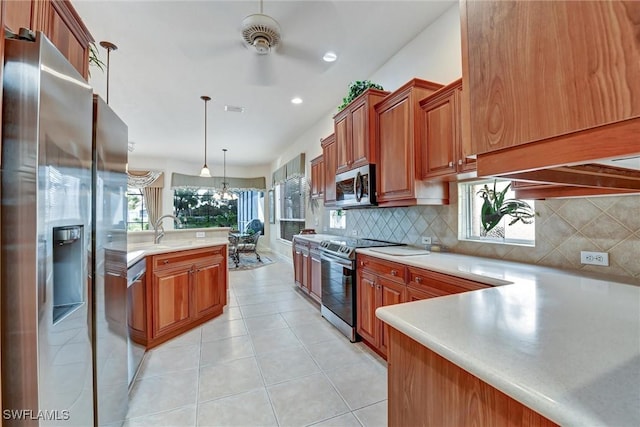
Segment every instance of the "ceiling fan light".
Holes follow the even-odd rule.
[[[209,169],[205,163],[200,172],[200,177],[204,177],[209,178],[211,177],[211,174]]]
[[[253,45],[256,50],[258,54],[268,54],[270,50],[270,45],[269,40],[263,37],[256,37],[254,41],[253,40]]]

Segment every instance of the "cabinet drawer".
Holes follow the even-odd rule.
[[[408,267],[408,286],[428,293],[434,296],[440,296],[476,290],[491,287],[488,285],[453,276],[431,271],[410,267]]]
[[[172,252],[152,256],[152,267],[154,270],[166,268],[171,268],[176,266],[192,264],[201,261],[199,258],[203,258],[222,255],[226,246],[222,245],[222,246],[211,247],[199,249],[187,250]]]
[[[406,268],[404,265],[363,255],[358,255],[357,261],[358,267],[390,280],[402,283],[406,283]]]

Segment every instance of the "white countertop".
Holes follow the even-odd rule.
[[[327,234],[297,234],[293,236],[297,239],[301,239],[306,240],[312,242],[320,243],[324,240],[329,240],[344,239],[344,237],[342,236]]]
[[[189,240],[165,240],[159,244],[155,244],[151,242],[128,244],[127,249],[127,263],[128,267],[132,266],[136,262],[145,257],[150,255],[185,250],[201,248],[209,246],[228,245],[228,238],[223,238],[215,237],[213,238],[197,238]]]
[[[640,287],[585,277],[566,271],[524,264],[445,253],[402,257],[382,254],[363,249],[357,252],[479,281],[484,277],[486,283],[503,284],[508,281],[515,284],[380,308],[375,313],[385,322],[496,388],[560,425],[619,426],[640,426]]]

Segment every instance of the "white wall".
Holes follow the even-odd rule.
[[[383,86],[386,90],[393,91],[414,77],[445,84],[460,78],[462,74],[461,59],[461,43],[459,6],[455,4],[399,51],[371,76],[363,76],[362,79],[369,79]],[[269,175],[283,164],[300,153],[305,151],[307,164],[306,175],[310,177],[310,168],[309,161],[321,153],[320,139],[333,133],[333,116],[337,112],[334,108],[324,116],[319,118],[318,122],[302,135],[290,143],[287,150],[272,164]],[[291,244],[278,239],[277,224],[270,224],[270,245],[272,250],[287,256],[291,256]],[[322,233],[328,220],[322,207],[315,215],[307,212],[306,224],[308,228],[313,228]]]

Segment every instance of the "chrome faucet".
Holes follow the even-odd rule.
[[[162,223],[163,219],[168,218],[173,218],[177,222],[179,226],[182,226],[182,222],[179,218],[170,214],[161,216],[154,225],[154,243],[159,244],[161,239],[164,235],[164,229]]]

